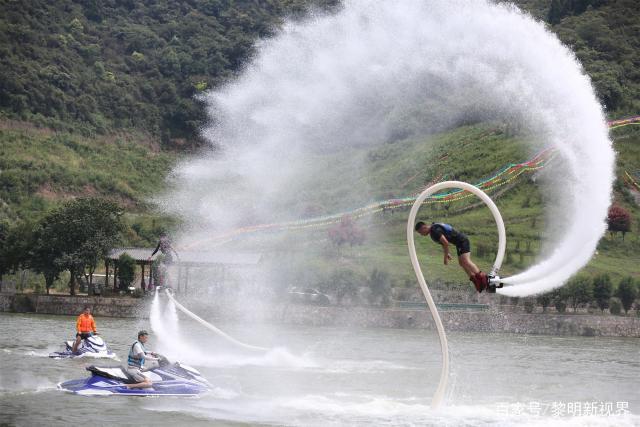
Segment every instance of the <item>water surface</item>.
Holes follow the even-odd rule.
[[[112,425],[135,424],[160,426],[193,425],[452,425],[640,425],[640,340],[625,338],[527,336],[507,334],[450,333],[451,374],[446,407],[433,411],[429,402],[439,379],[440,353],[437,336],[432,331],[418,330],[329,328],[225,324],[217,326],[246,343],[277,348],[264,355],[233,349],[196,323],[181,318],[174,337],[151,335],[148,346],[198,368],[215,387],[210,394],[197,398],[80,397],[56,390],[58,382],[85,377],[87,360],[49,360],[48,353],[61,348],[60,342],[73,336],[75,318],[62,316],[0,314],[0,423],[11,425]],[[149,329],[148,320],[96,318],[98,329],[112,349],[123,359],[139,328]],[[119,363],[105,360],[104,365]],[[629,410],[631,414],[615,415]]]

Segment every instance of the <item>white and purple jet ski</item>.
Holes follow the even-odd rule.
[[[51,358],[82,358],[86,357],[99,358],[104,358],[117,359],[117,355],[109,349],[104,341],[101,337],[94,335],[82,340],[75,353],[72,351],[74,340],[65,341],[65,350],[60,352],[54,352],[48,355]]]
[[[152,381],[152,386],[145,388],[129,388],[125,385],[137,382],[126,373],[126,368],[118,366],[108,367],[89,366],[85,369],[91,372],[91,376],[85,379],[71,380],[58,384],[58,389],[79,395],[96,396],[125,395],[130,396],[197,396],[210,390],[210,384],[197,370],[189,366],[178,363],[171,363],[165,358],[161,358],[158,366],[143,372],[144,375]]]

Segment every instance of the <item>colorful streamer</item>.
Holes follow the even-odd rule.
[[[636,116],[634,117],[633,117],[622,119],[607,122],[609,129],[614,129],[625,126],[630,125],[636,125],[640,124],[640,116]]]
[[[635,180],[633,176],[626,171],[624,173],[624,179],[627,184],[633,188],[638,191],[640,191],[640,184]]]
[[[262,224],[238,228],[204,240],[193,243],[182,249],[192,248],[207,242],[216,241],[220,243],[226,243],[241,235],[263,231],[274,231],[297,230],[319,227],[324,227],[338,223],[345,217],[356,219],[369,215],[396,209],[410,207],[416,200],[417,194],[409,197],[384,200],[351,210],[315,218],[278,223]],[[526,162],[507,165],[494,175],[480,181],[473,185],[485,191],[489,192],[514,181],[524,173],[531,172],[544,168],[556,155],[556,150],[553,146],[545,149]],[[429,197],[423,204],[448,203],[465,199],[473,195],[469,192],[461,190],[453,190],[435,194]],[[611,130],[630,125],[640,125],[640,116],[606,122]],[[640,186],[625,170],[625,181],[640,191]]]

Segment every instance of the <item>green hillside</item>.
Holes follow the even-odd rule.
[[[138,2],[129,0],[96,0],[47,2],[43,0],[12,1],[0,0],[0,110],[0,117],[30,122],[40,126],[75,132],[107,134],[124,129],[147,133],[167,146],[183,147],[197,142],[199,128],[206,120],[204,106],[193,97],[206,89],[218,87],[233,78],[251,56],[257,39],[271,37],[286,18],[301,18],[312,8],[330,11],[340,7],[338,0],[273,0],[256,2],[227,0],[211,0]],[[515,3],[538,18],[546,21],[561,40],[572,48],[593,80],[599,96],[612,117],[640,112],[640,11],[635,0],[516,0]]]
[[[111,139],[91,139],[69,134],[51,133],[36,129],[0,129],[0,181],[3,187],[12,189],[0,196],[7,201],[1,208],[4,215],[13,219],[35,217],[60,199],[89,194],[116,200],[127,207],[129,228],[125,244],[151,244],[162,227],[172,226],[171,220],[149,214],[146,201],[164,185],[164,178],[177,156],[162,151],[131,136]],[[509,164],[527,161],[532,156],[526,140],[508,136],[499,125],[486,124],[462,127],[449,132],[420,139],[411,139],[385,145],[371,151],[355,150],[349,157],[362,157],[365,169],[359,182],[340,180],[339,174],[323,174],[323,165],[330,163],[334,171],[346,170],[353,163],[344,156],[319,156],[312,163],[319,167],[312,179],[322,191],[300,198],[298,209],[311,205],[324,207],[318,215],[332,214],[367,205],[374,201],[411,196],[433,181],[456,179],[476,183],[494,175]],[[304,283],[318,286],[344,278],[348,282],[363,282],[376,270],[384,272],[395,286],[414,286],[413,275],[407,255],[405,231],[408,206],[366,216],[356,221],[356,227],[364,231],[366,238],[362,245],[336,247],[330,240],[328,231],[333,225],[315,227],[287,233],[250,233],[228,244],[225,248],[264,251],[265,258],[272,264],[281,284]],[[535,262],[539,256],[546,218],[544,205],[554,203],[531,179],[536,172],[525,172],[516,179],[489,192],[500,209],[507,227],[508,245],[503,272],[509,274],[520,271]],[[492,265],[497,245],[495,224],[489,212],[472,198],[448,203],[434,203],[421,208],[420,219],[450,222],[471,236],[474,260],[486,271]],[[640,210],[627,186],[619,179],[616,184],[615,202],[629,210],[633,219],[632,230],[623,241],[620,235],[603,237],[597,254],[585,270],[589,274],[608,272],[616,282],[626,276],[639,277],[635,261],[640,245]],[[430,279],[469,289],[467,279],[456,265],[443,266],[440,248],[425,238],[416,241]],[[640,170],[640,127],[630,126],[612,131],[618,156],[618,178],[626,171]],[[341,198],[364,185],[372,190],[359,199]]]
[[[314,6],[329,11],[340,6],[337,0],[271,0],[262,2],[214,0],[136,2],[128,0],[0,1],[0,222],[13,224],[36,219],[63,200],[83,195],[110,198],[126,208],[129,228],[124,244],[149,244],[162,229],[175,223],[150,211],[148,200],[162,188],[173,164],[198,144],[198,130],[208,119],[196,95],[233,79],[252,56],[256,40],[272,36],[287,17],[298,19]],[[530,159],[526,142],[506,135],[498,125],[486,124],[457,129],[425,140],[418,138],[386,145],[371,152],[354,150],[350,155],[361,157],[367,169],[358,183],[348,183],[320,173],[329,164],[334,171],[351,167],[338,157],[317,159],[317,186],[325,189],[316,196],[303,195],[293,210],[297,216],[330,214],[379,200],[410,196],[432,180],[453,179],[475,182],[492,175],[507,164]],[[548,24],[548,28],[573,49],[593,82],[610,118],[640,113],[640,9],[634,0],[518,0],[514,2]],[[276,240],[281,250],[273,256],[288,267],[283,282],[304,278],[308,283],[326,281],[333,274],[369,275],[374,267],[388,273],[397,285],[411,279],[404,239],[406,211],[394,210],[362,219],[357,224],[368,235],[364,245],[334,250],[324,228],[312,233],[252,237],[232,243],[260,248]],[[604,236],[599,252],[586,269],[589,273],[608,272],[615,278],[637,274],[636,259],[639,248],[640,210],[621,178],[625,170],[638,175],[640,168],[640,126],[612,131],[619,157],[615,201],[632,213],[632,232],[623,242],[619,236]],[[536,260],[543,236],[545,195],[525,175],[493,193],[508,225],[509,249],[505,272],[519,271]],[[475,255],[486,270],[491,263],[496,238],[488,211],[469,208],[470,200],[448,204],[434,204],[423,210],[423,217],[445,219],[465,230],[471,236]],[[437,247],[421,239],[420,251],[429,254],[427,267],[434,277],[467,284],[458,268],[442,266]],[[340,197],[351,193],[349,185],[369,188],[358,199]]]
[[[367,235],[363,245],[336,247],[329,238],[328,229],[332,226],[317,226],[287,233],[248,233],[229,245],[236,248],[266,251],[265,255],[280,269],[285,264],[283,281],[290,283],[315,283],[319,286],[342,275],[357,275],[363,283],[375,268],[388,274],[397,286],[414,283],[406,246],[406,222],[409,208],[405,207],[363,217],[355,223]],[[387,145],[364,154],[367,171],[363,176],[375,200],[405,197],[415,193],[434,180],[457,179],[474,183],[491,176],[510,163],[524,162],[532,157],[525,140],[506,136],[501,127],[488,124],[461,128],[423,140],[407,140]],[[503,273],[512,274],[532,265],[540,256],[541,244],[545,238],[545,205],[555,202],[531,180],[535,172],[525,172],[518,179],[489,192],[501,211],[507,228],[508,244]],[[494,221],[489,211],[473,198],[447,203],[433,203],[422,208],[419,217],[431,221],[445,221],[453,224],[471,237],[474,257],[483,270],[491,269],[497,248],[497,235]],[[631,232],[622,240],[621,235],[606,235],[601,242],[598,253],[585,269],[588,274],[609,273],[615,282],[626,276],[640,277],[635,260],[640,249],[640,210],[629,190],[619,179],[616,185],[615,202],[629,210],[634,221]],[[428,239],[417,238],[417,244],[431,278],[468,287],[467,278],[456,265],[443,266],[441,249]],[[618,178],[629,168],[640,169],[640,128],[631,126],[613,131],[618,158]],[[318,188],[332,189],[320,193],[320,199],[301,200],[300,204],[330,205],[343,194],[350,194],[350,188],[362,186],[357,182],[341,182],[335,176],[330,182],[318,177]],[[353,201],[349,209],[370,204],[370,200]],[[331,160],[334,170],[345,168],[335,156]],[[321,158],[316,161],[320,171],[324,162]]]
[[[128,0],[47,1],[43,0],[12,1],[0,0],[0,107],[0,116],[25,121],[52,128],[87,133],[109,133],[119,129],[132,129],[150,134],[167,145],[182,145],[197,140],[198,130],[205,120],[204,106],[194,98],[197,93],[222,84],[234,76],[252,53],[256,39],[271,36],[286,17],[302,16],[310,6],[329,7],[336,2],[329,0],[244,1],[224,0],[196,0],[187,2],[174,0],[143,2]]]
[[[159,150],[158,144],[143,135],[130,134],[112,135],[108,137],[90,138],[75,134],[54,132],[37,128],[20,126],[6,122],[0,128],[0,221],[13,223],[23,220],[34,220],[61,201],[81,196],[91,196],[107,198],[126,208],[132,229],[128,236],[130,243],[154,240],[157,236],[158,228],[170,221],[149,213],[149,198],[164,187],[166,176],[178,158],[177,153]]]
[[[640,10],[635,0],[515,0],[514,3],[549,25],[549,29],[557,35],[561,41],[571,48],[592,80],[598,95],[612,117],[637,113],[640,109],[640,74],[638,65],[640,64]]]

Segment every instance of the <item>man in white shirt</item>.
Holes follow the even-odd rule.
[[[142,329],[138,334],[138,340],[132,344],[128,357],[127,372],[137,383],[125,385],[129,388],[146,388],[152,386],[152,381],[143,374],[146,361],[153,361],[157,362],[158,358],[156,353],[146,351],[144,345],[148,339],[148,333]]]

